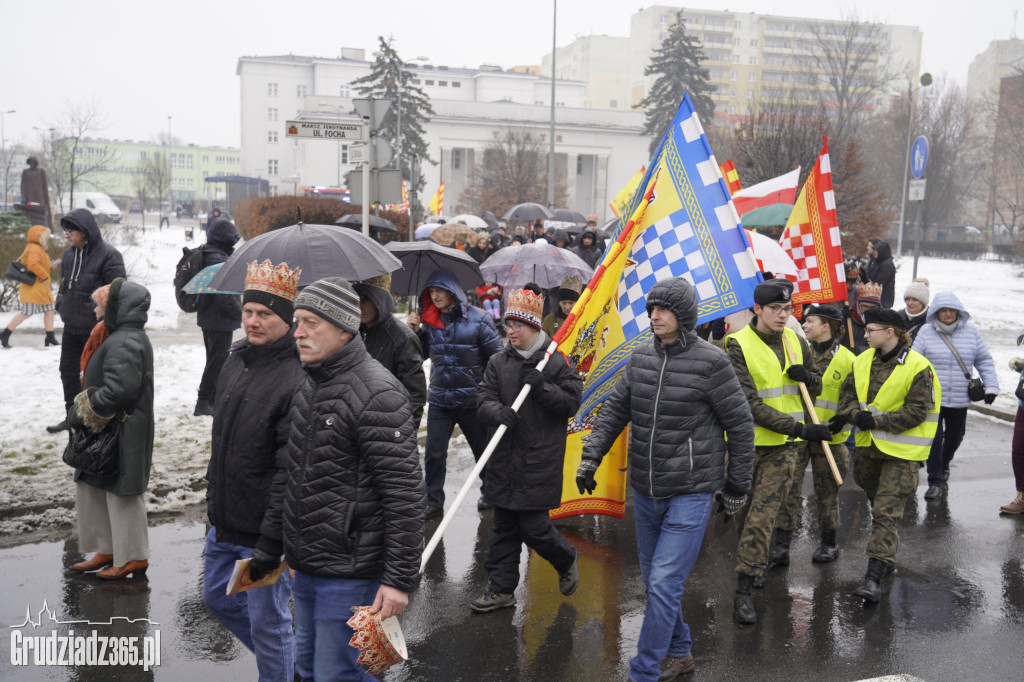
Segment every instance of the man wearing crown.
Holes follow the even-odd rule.
[[[231,595],[224,594],[236,560],[250,558],[257,541],[275,474],[287,465],[286,448],[291,402],[303,375],[291,327],[300,269],[267,261],[250,263],[247,270],[241,320],[246,337],[233,345],[219,378],[213,412],[211,455],[207,473],[207,503],[210,528],[204,552],[204,603],[223,625],[255,654],[260,680],[293,680],[294,671],[292,619],[288,605],[291,594],[291,580],[287,572],[273,585]]]

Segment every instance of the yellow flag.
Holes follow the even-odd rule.
[[[612,199],[608,204],[616,216],[621,216],[627,209],[641,183],[645,173],[645,166],[641,168]]]

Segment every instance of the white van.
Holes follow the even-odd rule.
[[[117,205],[107,194],[100,192],[83,191],[74,193],[74,205],[69,205],[70,196],[66,194],[62,197],[62,205],[65,211],[81,208],[89,210],[94,216],[99,224],[112,222],[119,223],[122,218],[121,210]]]

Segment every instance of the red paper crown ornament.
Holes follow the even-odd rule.
[[[543,303],[543,297],[527,289],[520,289],[513,292],[510,296],[504,316],[506,320],[511,319],[519,321],[529,325],[536,329],[540,330],[542,325]]]

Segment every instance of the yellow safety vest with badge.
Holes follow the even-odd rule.
[[[834,417],[838,410],[838,403],[841,386],[851,370],[856,356],[847,348],[837,342],[834,346],[834,354],[822,376],[822,389],[820,394],[815,400],[815,409],[820,423],[827,423]],[[834,435],[831,444],[840,444],[845,443],[849,436],[851,430],[848,425],[844,430]]]
[[[874,445],[882,452],[893,457],[914,461],[926,461],[937,430],[941,398],[941,387],[933,366],[923,355],[910,349],[905,349],[904,355],[880,388],[873,401],[869,404],[866,399],[870,381],[871,365],[876,352],[874,348],[869,348],[854,359],[853,368],[857,396],[861,409],[869,410],[875,416],[897,411],[903,408],[905,399],[916,376],[927,368],[933,374],[933,405],[926,418],[921,424],[901,433],[892,433],[877,429],[856,432],[856,444],[858,448]]]
[[[757,388],[757,392],[763,403],[787,415],[800,422],[804,422],[804,411],[798,383],[789,378],[785,371],[790,365],[788,354],[784,353],[785,365],[781,367],[777,355],[756,333],[748,324],[730,336],[741,345],[748,370]],[[790,436],[760,426],[755,423],[754,434],[754,446],[779,446],[791,441]],[[798,363],[803,363],[803,352],[798,337],[794,331],[784,327],[783,333],[789,346],[798,357]]]

